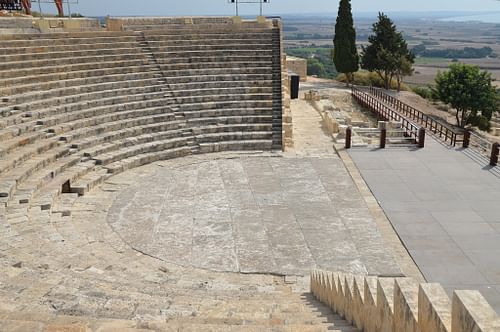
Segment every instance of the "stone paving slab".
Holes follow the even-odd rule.
[[[317,268],[365,274],[401,274],[400,270],[380,234],[374,221],[341,160],[335,154],[328,157],[245,156],[228,158],[222,155],[216,158],[202,156],[170,161],[149,176],[136,177],[140,180],[118,194],[108,214],[108,222],[124,241],[138,251],[171,263],[217,271],[251,273],[273,273],[283,275],[307,275],[311,269]]]
[[[365,205],[342,163],[336,156],[316,158],[274,157],[244,157],[238,158],[198,159],[194,164],[186,158],[178,162],[174,161],[120,193],[114,202],[108,216],[108,222],[124,241],[137,250],[171,263],[218,271],[252,273],[272,273],[288,275],[307,275],[312,268],[318,268],[366,274],[399,274],[400,270],[381,237]],[[341,190],[349,194],[341,195]]]
[[[444,146],[433,139],[428,139],[425,149],[411,150],[400,148],[390,148],[383,150],[351,149],[349,153],[372,191],[428,282],[439,282],[451,293],[453,289],[479,289],[495,309],[500,313],[500,181],[495,170],[470,158],[469,152]]]

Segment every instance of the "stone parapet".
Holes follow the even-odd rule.
[[[48,17],[44,18],[22,17],[17,17],[13,18],[9,17],[10,18],[0,18],[0,35],[21,34],[49,33],[56,32],[74,32],[97,31],[101,30],[99,19],[89,18],[68,18]]]
[[[440,284],[420,283],[410,278],[370,277],[323,271],[312,271],[311,276],[311,291],[317,299],[329,306],[334,311],[361,330],[367,332],[391,331],[396,332],[469,332],[473,331],[482,332],[500,332],[500,318],[478,291],[455,291],[451,301]]]
[[[270,20],[260,18],[256,20],[244,20],[238,16],[229,16],[225,17],[107,17],[106,24],[108,31],[141,30],[152,30],[164,27],[170,27],[191,25],[194,26],[207,27],[215,25],[219,26],[222,25],[230,26],[235,28],[240,27],[248,28],[253,26],[258,27],[272,27],[273,22]]]

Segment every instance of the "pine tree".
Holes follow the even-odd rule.
[[[356,46],[356,33],[353,22],[352,11],[350,0],[341,0],[339,6],[339,10],[335,28],[333,57],[333,61],[336,67],[337,71],[346,75],[348,83],[352,82],[353,74],[359,70],[359,57]]]
[[[401,33],[397,31],[396,27],[390,18],[379,12],[379,20],[373,26],[374,35],[371,35],[368,40],[370,44],[366,47],[363,47],[362,60],[362,68],[367,70],[376,72],[384,82],[385,88],[389,89],[393,79],[395,76],[400,84],[404,76],[411,75],[415,56],[408,48],[408,46]]]

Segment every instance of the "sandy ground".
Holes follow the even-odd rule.
[[[392,92],[393,95],[402,101],[410,105],[427,114],[442,120],[454,126],[456,125],[455,113],[439,109],[437,104],[429,101],[412,92],[406,91],[399,92],[401,93]],[[303,85],[310,85],[313,90],[315,85],[319,87],[326,87],[334,89],[345,88],[345,84],[333,80],[308,77],[308,81]],[[500,137],[494,136],[488,133],[477,130],[480,135],[493,142],[500,142]],[[342,98],[338,101],[341,102]]]

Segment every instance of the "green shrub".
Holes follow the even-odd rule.
[[[412,88],[412,91],[423,98],[428,100],[433,101],[437,99],[436,96],[436,94],[433,88],[428,86],[417,86]]]
[[[384,88],[384,83],[382,79],[377,74],[373,72],[363,71],[358,72],[354,73],[354,85],[367,86],[373,86],[375,87]],[[340,82],[347,83],[347,80],[345,74],[341,74],[337,76],[336,80]],[[394,78],[391,83],[391,89],[397,89],[397,82]],[[408,91],[410,90],[408,86],[402,83],[401,88],[402,91]]]
[[[472,125],[477,127],[481,130],[486,131],[488,132],[491,128],[491,124],[489,119],[486,117],[482,115],[475,115],[477,116],[472,116],[467,122]]]

